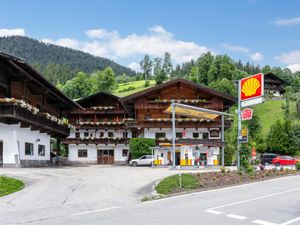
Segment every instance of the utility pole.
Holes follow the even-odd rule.
[[[176,166],[175,163],[175,145],[176,133],[175,128],[176,130],[175,125],[176,120],[175,117],[175,104],[173,98],[171,102],[172,114],[172,145],[173,161],[173,168],[174,170]]]
[[[240,168],[240,142],[241,126],[241,104],[240,99],[241,101],[240,96],[240,88],[241,80],[239,80],[238,83],[238,110],[237,114],[238,118],[238,126],[237,143],[237,168]]]

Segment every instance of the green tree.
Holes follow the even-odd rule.
[[[149,155],[151,154],[151,150],[150,148],[155,146],[155,139],[145,138],[131,138],[129,142],[130,152],[132,157],[134,158],[138,158],[143,155]]]
[[[160,84],[164,82],[167,78],[166,74],[163,72],[162,63],[162,59],[158,57],[154,58],[154,70],[153,68],[155,80],[157,84]]]
[[[109,67],[104,70],[95,72],[91,77],[91,78],[93,82],[93,90],[94,94],[96,92],[102,91],[110,93],[114,90],[116,84],[116,80],[114,72],[112,69],[112,68]]]
[[[269,65],[265,65],[262,69],[262,73],[265,74],[269,73],[270,71],[271,73],[271,67]]]
[[[199,77],[199,71],[197,66],[193,66],[188,76],[188,79],[196,83],[198,83],[199,79],[198,81]]]
[[[235,68],[234,64],[231,58],[226,55],[219,55],[215,57],[213,62],[208,72],[208,84],[214,81],[219,79],[226,78],[231,81],[233,77],[231,76],[234,74]]]
[[[149,55],[146,54],[144,57],[144,59],[140,62],[140,66],[143,72],[143,74],[145,81],[148,80],[151,75],[152,69],[152,60],[151,60]]]
[[[198,73],[199,75],[198,82],[205,85],[208,85],[208,74],[211,66],[214,60],[214,56],[210,53],[212,52],[208,52],[206,53],[201,55],[197,60]]]
[[[91,80],[89,76],[83,72],[79,72],[74,78],[66,82],[67,83],[63,86],[62,90],[66,95],[73,99],[77,99],[80,98],[85,97],[91,94],[92,90],[92,84]]]
[[[162,69],[163,77],[170,78],[172,76],[173,66],[171,60],[171,54],[167,52],[165,52],[163,62]]]
[[[219,80],[213,81],[209,84],[209,88],[210,87],[224,93],[233,95],[234,96],[238,95],[237,94],[236,88],[232,82],[226,78],[224,78]]]

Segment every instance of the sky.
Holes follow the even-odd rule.
[[[37,39],[46,42],[81,50],[97,56],[108,58],[132,69],[139,70],[139,63],[146,53],[153,57],[162,57],[166,51],[171,53],[174,64],[179,64],[193,59],[197,59],[200,55],[209,51],[215,54],[227,54],[235,60],[241,59],[244,63],[248,61],[255,64],[287,67],[294,71],[300,70],[300,1],[294,0],[181,0],[83,0],[28,0],[24,1],[16,0],[3,1],[0,7],[0,36],[21,35]]]

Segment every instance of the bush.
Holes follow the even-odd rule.
[[[131,138],[129,142],[129,146],[131,154],[133,158],[138,158],[143,155],[151,155],[152,153],[150,147],[154,147],[155,145],[155,139],[145,138]]]
[[[220,170],[222,174],[225,174],[226,170],[226,168],[224,167],[220,167]]]
[[[151,86],[150,85],[150,81],[148,80],[146,80],[144,86],[145,87]]]
[[[300,163],[299,161],[296,165],[296,169],[299,170],[300,170]]]

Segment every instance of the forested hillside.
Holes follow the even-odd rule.
[[[55,84],[58,82],[64,83],[73,77],[77,72],[82,71],[89,74],[98,70],[102,70],[108,67],[112,68],[116,75],[126,74],[127,75],[135,75],[135,72],[108,59],[94,56],[90,54],[64,47],[62,47],[50,44],[46,44],[37,40],[31,38],[18,36],[13,36],[9,37],[0,37],[0,51],[4,51],[22,58],[34,66],[45,75],[48,80]],[[52,74],[46,73],[50,70]]]

